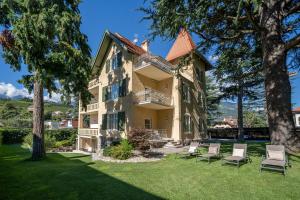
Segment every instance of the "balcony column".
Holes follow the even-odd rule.
[[[181,110],[180,101],[181,96],[180,89],[180,84],[179,79],[175,76],[174,75],[173,82],[173,88],[172,86],[173,93],[172,91],[173,97],[172,97],[174,108],[173,118],[172,131],[172,139],[173,137],[175,141],[178,140],[182,139],[181,123],[180,114]]]

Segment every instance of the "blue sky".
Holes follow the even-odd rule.
[[[149,22],[145,21],[141,22],[140,21],[144,14],[135,10],[143,4],[143,0],[134,0],[126,1],[116,0],[102,1],[93,1],[83,0],[80,9],[82,16],[82,30],[88,37],[90,46],[92,50],[92,54],[95,55],[102,36],[105,30],[109,30],[113,32],[118,32],[131,40],[133,40],[136,34],[140,42],[144,40],[149,32]],[[14,72],[5,64],[3,59],[0,57],[0,96],[1,94],[1,87],[7,87],[11,88],[10,94],[15,94],[26,95],[26,91],[22,89],[24,87],[16,82],[18,81],[22,75],[26,74],[26,67],[19,72]],[[150,43],[150,52],[165,57],[172,44],[172,41],[164,41],[158,38]],[[300,107],[300,75],[298,75],[292,79],[293,93],[293,103]],[[210,58],[209,54],[207,57]]]

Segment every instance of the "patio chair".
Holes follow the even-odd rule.
[[[220,158],[221,156],[220,152],[220,148],[221,144],[219,143],[210,143],[208,148],[208,152],[204,154],[197,154],[197,158],[196,161],[201,160],[207,160],[209,164],[211,162],[209,161],[213,158]]]
[[[232,155],[230,156],[225,157],[223,160],[222,165],[227,164],[232,164],[237,165],[238,168],[242,162],[245,163],[247,163],[249,161],[251,162],[250,158],[247,155],[247,144],[234,144],[233,149]]]
[[[185,158],[192,156],[198,155],[197,154],[197,149],[199,145],[199,142],[191,142],[191,143],[188,150],[177,154],[177,156]]]
[[[260,173],[262,170],[263,169],[267,169],[271,170],[280,171],[284,174],[282,175],[286,175],[286,170],[287,166],[291,166],[289,164],[288,157],[285,152],[285,147],[282,145],[266,145],[266,155],[264,156],[262,156],[260,168]]]

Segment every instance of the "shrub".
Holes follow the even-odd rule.
[[[77,129],[58,129],[54,130],[45,130],[45,134],[51,135],[51,137],[54,137],[56,141],[70,140],[70,142],[75,143],[77,135]]]
[[[2,138],[2,140],[0,140],[0,144],[15,144],[22,143],[24,138],[28,135],[32,135],[32,129],[26,128],[21,129],[17,128],[0,128],[0,138]],[[59,129],[57,130],[45,130],[45,138],[47,134],[48,135],[54,138],[55,141],[60,141],[67,140],[72,144],[74,144],[76,140],[77,134],[77,130],[75,129]]]
[[[151,132],[148,131],[144,129],[134,129],[130,131],[128,135],[128,141],[132,144],[134,148],[138,150],[142,150],[142,151],[150,149],[150,144],[149,140],[151,139]]]
[[[103,154],[105,156],[110,156],[116,159],[123,160],[125,160],[131,157],[132,155],[133,146],[127,141],[129,140],[122,140],[120,144],[118,145],[105,148]]]
[[[25,136],[31,133],[32,130],[30,129],[14,129],[8,128],[10,129],[5,128],[1,128],[0,131],[0,138],[2,138],[2,140],[0,140],[1,144],[13,144],[22,143]]]
[[[108,156],[106,157],[111,156],[111,152],[112,146],[107,146],[109,147],[105,147],[103,151],[103,156]]]
[[[45,149],[48,150],[54,147],[55,147],[55,138],[54,138],[47,134],[45,134],[44,137]],[[32,134],[29,134],[25,136],[24,140],[23,145],[27,146],[28,148],[32,148],[33,138]]]
[[[56,141],[54,147],[58,148],[63,147],[72,146],[73,143],[69,140],[64,140],[60,141]]]

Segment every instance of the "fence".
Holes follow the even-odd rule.
[[[268,127],[262,127],[260,128],[244,128],[244,138],[247,140],[270,140],[270,135]],[[214,129],[210,128],[212,129],[208,129],[208,134],[211,138],[220,139],[237,139],[238,137],[238,128],[224,128]],[[300,130],[298,127],[296,130],[296,134],[300,135]]]

